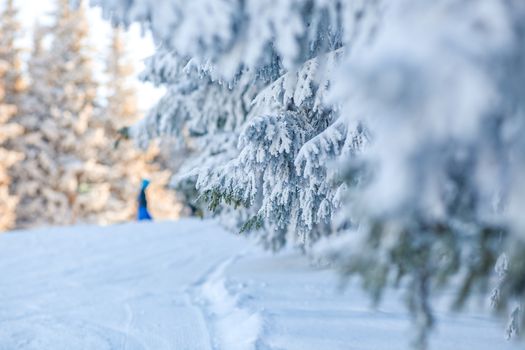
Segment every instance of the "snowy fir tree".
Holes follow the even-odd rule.
[[[512,306],[522,304],[525,297],[525,249],[522,208],[525,204],[523,177],[525,147],[523,143],[524,105],[525,4],[519,0],[466,2],[458,0],[428,2],[415,0],[379,1],[342,0],[235,1],[213,1],[93,0],[113,22],[128,25],[136,21],[149,28],[162,46],[151,60],[146,79],[167,87],[167,94],[150,114],[133,129],[133,135],[141,141],[177,134],[184,147],[192,151],[175,180],[192,178],[200,194],[222,213],[225,204],[237,208],[244,229],[254,229],[269,247],[278,248],[289,242],[309,248],[321,239],[313,251],[340,268],[344,275],[360,274],[364,286],[377,301],[388,286],[407,286],[407,301],[416,326],[415,345],[424,349],[428,331],[433,326],[431,295],[443,288],[457,288],[456,307],[460,307],[474,294],[490,295],[492,277],[499,280],[491,299],[499,311],[509,310],[512,316],[508,333],[515,334],[524,323],[523,310]]]
[[[168,42],[150,61],[150,67],[144,74],[145,79],[168,87],[168,93],[146,119],[138,125],[136,135],[139,140],[165,135],[176,135],[191,154],[175,178],[176,184],[195,183],[197,188],[213,209],[231,219],[233,213],[223,204],[245,208],[237,211],[239,217],[232,222],[241,230],[256,229],[265,244],[274,249],[282,247],[288,238],[293,242],[309,245],[317,240],[321,234],[330,234],[329,223],[334,208],[333,199],[340,184],[335,181],[329,184],[324,180],[326,163],[338,156],[346,145],[344,140],[354,133],[336,124],[327,134],[315,138],[310,147],[320,147],[321,154],[315,159],[308,158],[306,151],[299,154],[301,147],[335,121],[335,115],[331,107],[322,103],[328,84],[328,70],[323,70],[341,56],[340,26],[335,19],[332,5],[322,6],[319,14],[306,3],[300,21],[314,21],[316,29],[304,34],[304,40],[295,59],[283,62],[276,47],[272,48],[269,37],[260,38],[265,42],[252,41],[262,57],[256,57],[248,64],[237,60],[249,58],[243,52],[250,52],[248,48],[231,49],[233,57],[219,57],[221,63],[207,57],[191,57],[191,53],[173,51]],[[250,28],[255,33],[265,33],[264,28]],[[267,134],[259,139],[252,136],[258,133]],[[263,21],[256,26],[274,25]],[[286,70],[285,64],[293,67]],[[199,38],[205,42],[210,38]],[[283,43],[283,50],[288,49]]]
[[[5,5],[0,16],[0,161],[0,231],[5,230],[14,226],[16,214],[15,210],[18,200],[11,189],[11,168],[22,159],[23,154],[15,151],[12,143],[23,131],[22,127],[15,122],[16,116],[19,111],[19,100],[20,94],[25,88],[21,70],[21,60],[20,56],[21,50],[17,42],[21,34],[21,26],[17,19],[17,10],[12,0],[8,0]]]
[[[130,131],[141,146],[146,147],[152,139],[160,136],[164,139],[173,140],[170,144],[175,147],[172,156],[177,162],[171,166],[180,170],[172,183],[180,194],[185,195],[188,205],[196,212],[206,212],[200,201],[195,200],[195,187],[202,167],[206,165],[206,169],[218,167],[230,161],[236,153],[236,145],[240,127],[246,118],[246,112],[250,100],[256,87],[246,83],[231,87],[211,79],[209,72],[187,60],[174,57],[169,51],[163,51],[150,59],[147,70],[142,73],[142,78],[155,84],[167,86],[167,92],[155,108],[150,111],[149,115]],[[231,223],[234,227],[238,221],[234,218]],[[222,212],[226,211],[231,214],[225,207]]]
[[[51,27],[37,27],[34,36],[35,47],[28,66],[31,83],[30,89],[24,96],[23,109],[18,121],[27,131],[17,142],[26,157],[13,172],[18,175],[14,182],[14,187],[21,200],[18,210],[17,220],[20,227],[42,224],[68,224],[80,219],[84,221],[94,221],[97,214],[102,211],[109,194],[108,185],[104,183],[104,168],[97,161],[97,146],[103,144],[104,140],[100,129],[90,128],[97,91],[97,85],[93,78],[92,68],[87,45],[88,27],[83,8],[76,11],[70,10],[68,1],[57,1],[54,22]],[[50,47],[42,47],[42,39],[50,37]]]
[[[0,153],[0,232],[14,227],[16,215],[15,212],[18,199],[10,190],[11,179],[9,171],[13,165],[21,161],[23,154],[14,151],[7,146],[10,140],[19,136],[24,131],[17,123],[9,123],[9,121],[17,111],[16,105],[6,103],[6,91],[4,81],[9,65],[0,60]]]
[[[27,83],[22,74],[22,49],[17,42],[23,36],[23,31],[22,26],[18,19],[18,10],[15,5],[14,0],[7,0],[3,9],[0,19],[0,59],[6,64],[8,64],[8,68],[3,78],[5,89],[5,98],[7,103],[17,104],[20,95],[27,87]]]

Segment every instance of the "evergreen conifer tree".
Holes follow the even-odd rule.
[[[87,45],[88,33],[88,26],[83,7],[71,11],[68,0],[59,0],[54,15],[54,24],[50,27],[36,27],[34,35],[34,45],[33,52],[28,64],[31,85],[24,98],[23,107],[19,121],[27,131],[18,141],[18,146],[24,150],[26,158],[13,172],[17,177],[14,186],[21,199],[18,215],[18,223],[20,227],[42,224],[69,224],[79,220],[90,222],[96,221],[96,214],[102,210],[109,195],[109,187],[103,183],[105,170],[97,161],[97,146],[104,144],[103,133],[96,129],[89,127],[92,120],[97,92],[97,84],[93,77],[89,49]],[[42,47],[42,40],[46,37],[50,37],[50,47]]]
[[[21,24],[18,19],[18,10],[15,5],[14,0],[7,0],[4,9],[0,16],[0,59],[9,65],[4,77],[5,93],[5,98],[7,103],[17,104],[20,93],[26,89],[27,83],[22,74],[22,57],[21,59],[22,48],[16,43],[23,36],[23,30]]]
[[[0,161],[0,231],[9,229],[14,226],[16,219],[16,215],[15,211],[18,200],[17,196],[13,195],[10,190],[11,179],[9,172],[10,168],[22,159],[23,154],[12,151],[6,147],[7,143],[10,139],[15,138],[22,133],[22,129],[18,124],[8,122],[16,112],[16,106],[5,102],[4,78],[8,69],[8,65],[3,63],[6,61],[0,61]]]
[[[11,188],[12,174],[12,167],[23,158],[23,154],[14,150],[13,142],[23,131],[22,127],[16,124],[17,115],[19,111],[20,93],[25,89],[25,82],[22,76],[21,68],[22,64],[20,56],[21,50],[17,43],[22,33],[22,29],[17,17],[18,13],[13,0],[7,0],[0,16],[0,161],[0,230],[5,230],[14,226],[16,214],[15,209],[19,199],[13,193]]]

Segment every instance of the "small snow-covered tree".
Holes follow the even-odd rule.
[[[139,143],[146,145],[150,139],[160,136],[172,136],[176,142],[175,146],[180,150],[174,155],[182,159],[175,185],[178,191],[182,191],[190,201],[195,188],[199,171],[205,167],[213,168],[231,160],[236,155],[236,144],[240,127],[246,118],[246,111],[249,107],[250,97],[257,87],[238,82],[234,87],[213,80],[209,71],[189,60],[179,58],[166,51],[159,53],[150,60],[148,69],[142,74],[143,78],[157,84],[165,84],[168,88],[167,93],[145,119],[132,130]],[[199,210],[197,201],[193,200],[188,204]]]
[[[0,164],[0,231],[14,227],[16,214],[15,210],[18,199],[12,192],[10,188],[11,182],[11,167],[22,159],[23,154],[15,151],[12,144],[13,140],[19,136],[23,130],[21,126],[16,124],[16,115],[19,110],[19,94],[25,87],[21,69],[20,49],[17,42],[21,34],[21,27],[17,17],[17,10],[13,1],[9,0],[5,3],[0,16]]]
[[[3,78],[5,91],[5,99],[7,103],[17,104],[20,93],[26,89],[27,84],[22,74],[22,61],[21,56],[22,50],[17,42],[23,35],[22,27],[18,19],[18,10],[15,5],[14,0],[7,0],[0,17],[0,60],[9,66]]]
[[[16,106],[5,102],[5,91],[3,82],[8,68],[4,61],[0,61],[0,160],[0,231],[4,231],[13,227],[16,220],[16,216],[15,209],[19,199],[10,190],[11,178],[9,172],[10,168],[22,159],[23,155],[12,150],[6,147],[7,142],[11,139],[16,137],[22,133],[22,128],[18,124],[8,122],[16,112]]]
[[[33,51],[28,64],[28,72],[35,84],[31,84],[30,87],[22,97],[21,108],[18,112],[17,121],[24,129],[24,134],[13,140],[14,148],[26,155],[25,160],[12,168],[13,180],[12,187],[20,199],[20,204],[17,208],[17,226],[22,227],[32,223],[36,224],[40,214],[42,214],[46,207],[45,197],[39,195],[39,189],[43,190],[49,178],[40,164],[42,159],[52,153],[51,147],[48,147],[44,138],[44,133],[40,131],[40,126],[45,116],[45,101],[49,101],[48,91],[45,87],[45,70],[47,66],[42,46],[42,36],[44,32],[42,27],[36,24],[33,39]],[[44,223],[48,221],[49,212],[40,222]]]
[[[42,224],[68,224],[80,219],[91,222],[101,210],[102,211],[110,191],[104,181],[104,169],[97,161],[97,146],[104,142],[101,132],[89,127],[93,112],[97,90],[97,85],[93,78],[90,58],[86,41],[88,34],[88,25],[83,9],[71,11],[67,0],[61,0],[56,2],[55,21],[51,27],[36,27],[34,36],[35,46],[28,64],[31,85],[24,97],[23,106],[17,121],[26,129],[25,134],[17,140],[18,146],[26,155],[26,159],[18,165],[14,172],[17,176],[14,182],[15,191],[20,197],[21,203],[18,207],[18,226]],[[50,38],[50,47],[42,47],[43,36]]]

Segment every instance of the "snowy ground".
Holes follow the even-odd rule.
[[[0,349],[64,350],[147,349],[206,350],[210,349],[239,350],[359,350],[408,349],[408,319],[398,297],[389,297],[379,310],[370,310],[368,299],[356,288],[349,288],[343,293],[335,289],[337,278],[332,272],[314,268],[298,253],[288,252],[275,256],[261,251],[246,240],[224,232],[212,222],[184,220],[176,223],[130,224],[102,228],[82,227],[11,233],[0,235]],[[481,313],[457,316],[442,311],[430,348],[438,350],[500,350],[523,348],[502,338],[502,326]]]

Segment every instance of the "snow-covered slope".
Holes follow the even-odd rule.
[[[143,349],[212,350],[267,350],[408,349],[409,322],[398,297],[389,297],[379,310],[370,310],[368,299],[357,289],[351,287],[342,292],[336,288],[338,278],[330,271],[315,269],[299,253],[287,252],[274,256],[260,250],[247,240],[225,232],[211,222],[183,220],[178,222],[128,224],[108,227],[79,227],[8,233],[0,237],[0,349],[68,350]],[[475,350],[514,349],[519,346],[503,339],[501,326],[482,314],[472,314],[455,317],[444,312],[439,314],[439,325],[431,343],[433,349]]]

